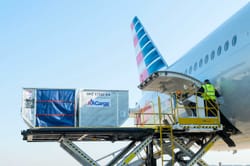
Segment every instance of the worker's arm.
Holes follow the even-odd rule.
[[[199,88],[197,92],[197,96],[201,97],[204,92],[204,88],[202,87],[200,88]]]
[[[221,97],[220,93],[215,89],[215,96],[217,97]]]

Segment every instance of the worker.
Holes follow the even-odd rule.
[[[182,99],[183,95],[182,97],[182,91],[180,90],[176,90],[176,97],[178,100],[182,100],[183,98]]]
[[[209,116],[217,116],[217,112],[219,111],[218,105],[216,101],[217,97],[219,97],[221,96],[214,86],[212,85],[208,79],[207,78],[204,82],[204,83],[198,90],[198,91],[197,95],[203,97],[204,101],[204,106],[206,111],[206,115]]]
[[[194,103],[195,99],[192,100],[192,99],[187,92],[183,93],[182,92],[181,90],[177,90],[176,93],[176,98],[177,98],[179,102],[177,103],[184,105],[184,107],[187,112],[188,116],[197,116],[196,111],[196,105],[195,101]],[[192,113],[190,111],[191,109]]]

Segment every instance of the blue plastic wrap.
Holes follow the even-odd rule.
[[[37,89],[36,114],[36,126],[39,127],[45,127],[66,126],[71,127],[75,126],[75,112],[76,114],[75,107],[75,90],[55,89]]]

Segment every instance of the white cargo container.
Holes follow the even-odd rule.
[[[128,97],[128,91],[126,90],[98,90],[88,89],[84,89],[79,91],[79,106],[78,110],[79,116],[79,127],[115,127],[119,126],[124,123],[127,119],[129,114]]]

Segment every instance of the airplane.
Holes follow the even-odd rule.
[[[139,79],[141,84],[154,73],[158,71],[168,71],[181,73],[184,75],[189,76],[203,82],[203,80],[208,79],[213,84],[223,97],[224,102],[220,106],[221,113],[225,116],[225,120],[229,122],[235,130],[231,137],[234,141],[236,145],[236,149],[250,149],[250,120],[249,116],[250,108],[250,85],[249,87],[250,78],[250,3],[249,3],[231,17],[199,43],[195,46],[172,65],[168,65],[158,50],[142,24],[138,17],[134,17],[131,24],[131,28],[133,35],[133,44],[135,48],[137,65],[139,73]],[[152,110],[158,110],[157,100],[157,96],[160,95],[162,101],[167,101],[168,99],[167,95],[156,93],[158,92],[145,91],[139,105],[141,109],[147,109],[154,107]],[[216,144],[213,148],[215,150],[228,150],[228,146],[221,141]],[[148,105],[149,102],[154,103],[153,106]],[[163,110],[168,108],[168,106],[163,106]]]

